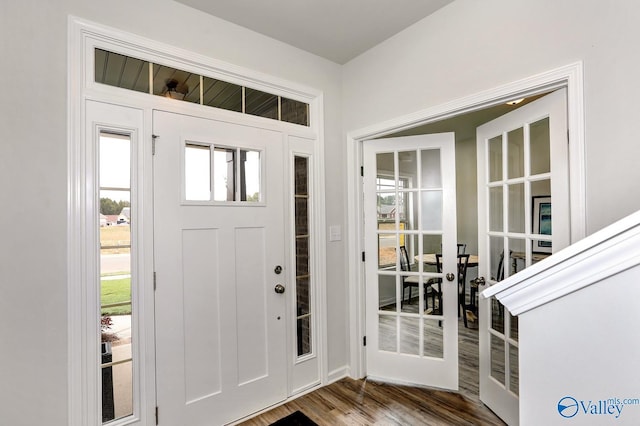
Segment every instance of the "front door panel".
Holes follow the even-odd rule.
[[[199,425],[224,424],[286,399],[286,340],[285,295],[273,291],[277,283],[287,287],[284,276],[273,273],[275,265],[284,265],[282,137],[280,133],[212,120],[154,111],[155,152],[154,161],[154,222],[156,289],[157,399],[160,425]]]

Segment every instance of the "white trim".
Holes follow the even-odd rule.
[[[271,94],[305,102],[309,102],[316,98],[317,91],[296,83],[257,71],[239,66],[147,38],[115,29],[75,17],[70,17],[77,26],[84,40],[93,40],[84,47],[90,49],[94,46],[108,49],[113,48],[115,52],[123,54],[154,63],[169,66],[254,89],[265,91]],[[85,65],[84,74],[86,87],[98,85],[89,78],[93,65],[93,61],[88,61]],[[93,51],[86,55],[93,59]]]
[[[320,209],[324,202],[324,193],[320,193],[317,175],[317,153],[312,149],[313,140],[295,137],[299,140],[292,140],[291,135],[284,135],[288,142],[287,160],[289,163],[288,190],[289,202],[288,216],[289,230],[288,246],[291,271],[289,271],[290,287],[294,290],[289,293],[292,298],[289,306],[291,319],[289,328],[291,347],[290,353],[292,365],[289,378],[290,390],[289,396],[297,394],[317,384],[326,382],[326,357],[320,348],[326,347],[326,327],[322,327],[318,319],[326,317],[326,291],[317,284],[324,281],[325,262],[323,257],[321,268],[318,263],[321,256],[317,255],[317,250],[324,250],[325,239],[319,228],[313,227],[310,233],[311,276],[312,330],[312,352],[302,357],[297,357],[297,348],[295,344],[297,337],[296,329],[295,292],[296,284],[295,269],[296,265],[295,258],[296,253],[295,242],[295,201],[293,196],[295,192],[295,157],[299,156],[308,159],[309,174],[308,179],[310,209],[309,216],[310,224],[315,224]],[[307,365],[313,366],[313,362],[317,363],[316,376],[310,382],[299,381],[305,373],[312,374]],[[310,145],[305,147],[302,143]]]
[[[545,92],[562,87],[567,87],[568,122],[570,151],[569,155],[571,210],[571,241],[575,242],[583,238],[586,234],[585,160],[583,86],[583,62],[576,62],[559,68],[472,95],[353,131],[347,133],[348,226],[348,242],[347,265],[351,265],[348,274],[350,307],[349,311],[350,353],[351,373],[353,377],[363,377],[366,373],[365,352],[362,342],[364,334],[364,271],[360,256],[364,248],[362,226],[362,181],[360,175],[363,140],[381,137],[414,127],[500,104],[516,97],[524,97]]]
[[[313,214],[315,218],[314,225],[315,238],[314,243],[314,249],[317,254],[316,269],[317,280],[315,285],[318,292],[316,300],[318,304],[317,313],[317,322],[320,341],[320,375],[322,385],[329,384],[328,359],[328,338],[327,321],[328,315],[327,304],[326,265],[326,255],[327,245],[325,236],[326,222],[326,216],[324,208],[326,204],[325,177],[324,134],[324,97],[323,93],[317,93],[315,100],[309,105],[315,107],[315,114],[312,108],[310,117],[312,128],[316,128],[317,136],[317,141],[314,145],[314,190],[316,194],[316,201],[314,205]]]
[[[640,264],[640,210],[593,234],[491,287],[482,292],[483,297],[496,296],[513,315],[519,315],[616,274]]]
[[[95,403],[88,400],[87,393],[85,337],[83,331],[83,319],[86,318],[85,293],[82,284],[85,275],[84,240],[83,231],[85,227],[86,216],[84,207],[86,203],[83,188],[85,181],[84,171],[85,167],[84,151],[82,134],[84,130],[84,110],[82,98],[83,78],[82,67],[79,67],[78,53],[82,47],[82,36],[74,27],[72,19],[69,19],[68,34],[67,79],[68,93],[67,97],[68,113],[67,130],[68,134],[67,153],[68,198],[67,239],[67,271],[68,287],[67,291],[68,321],[67,325],[68,341],[68,397],[69,425],[89,425],[88,413],[96,410]]]
[[[87,209],[91,202],[87,191],[95,183],[87,180],[87,174],[94,166],[89,163],[92,154],[84,144],[85,121],[85,101],[92,100],[144,110],[144,125],[139,137],[144,144],[145,153],[138,163],[142,168],[137,175],[151,173],[151,139],[152,109],[157,109],[219,119],[226,121],[273,130],[314,140],[313,149],[316,202],[313,213],[315,220],[313,232],[316,236],[313,249],[316,254],[316,279],[318,303],[317,320],[321,379],[323,384],[329,381],[327,348],[326,305],[326,258],[324,194],[324,104],[322,92],[290,81],[200,55],[152,40],[90,22],[70,15],[68,21],[68,98],[67,188],[68,192],[67,264],[68,316],[68,417],[70,426],[89,426],[95,424],[100,402],[97,393],[97,373],[94,367],[95,351],[93,340],[97,340],[98,333],[87,329],[86,319],[90,314],[87,302],[96,297],[96,289],[90,295],[85,284],[88,279],[95,279],[98,260],[89,254],[96,248],[93,219],[94,207]],[[271,93],[308,103],[310,123],[308,127],[182,102],[174,102],[160,97],[93,83],[92,70],[93,50],[94,46],[116,46],[119,51],[134,52],[142,59],[163,59],[167,65],[174,65]],[[146,280],[153,269],[153,236],[152,225],[141,225],[143,236],[138,243],[143,255],[137,262],[141,274]],[[155,406],[155,376],[142,374],[140,415],[142,423],[149,423]],[[139,209],[140,223],[152,223],[152,208],[144,209],[151,199],[151,181],[142,180],[140,190],[144,199]],[[147,332],[139,343],[146,345],[146,352],[141,354],[141,364],[155,368],[153,333]],[[140,308],[141,320],[154,315],[151,304],[146,312]]]
[[[349,367],[345,365],[345,366],[340,367],[335,369],[330,372],[329,372],[327,384],[333,383],[341,379],[350,375],[349,372]]]

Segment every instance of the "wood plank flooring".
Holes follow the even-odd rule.
[[[310,393],[244,422],[240,425],[249,426],[265,426],[297,410],[301,411],[319,425],[473,425],[505,425],[502,421],[479,401],[478,394],[479,383],[478,366],[478,336],[477,323],[470,323],[467,329],[460,320],[459,335],[459,359],[460,391],[456,393],[430,388],[424,388],[378,383],[367,380],[357,380],[346,378]]]
[[[403,386],[346,378],[315,391],[240,424],[246,426],[265,426],[297,410],[301,411],[320,426],[351,425],[505,425],[502,421],[478,401],[474,401],[463,394],[432,389]]]

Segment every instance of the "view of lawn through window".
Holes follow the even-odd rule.
[[[398,198],[396,204],[395,180],[392,176],[378,175],[377,180],[377,191],[379,191],[377,198],[378,224],[378,230],[386,230],[390,232],[389,234],[380,234],[379,241],[379,266],[395,265],[396,261],[396,234],[394,233],[396,229],[396,216],[398,215],[399,223],[398,230],[402,230],[406,229],[405,224],[407,220],[407,208],[404,193],[399,192],[397,196]],[[408,186],[408,179],[401,177],[398,182],[398,190],[405,190]],[[405,246],[404,235],[400,233],[399,238],[399,246]]]
[[[99,217],[100,233],[100,289],[101,323],[100,331],[101,345],[101,406],[103,423],[133,415],[133,368],[131,331],[132,325],[131,240],[131,136],[102,131],[100,135],[99,143],[100,189],[100,213]]]

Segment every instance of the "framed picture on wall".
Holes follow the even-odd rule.
[[[533,224],[532,229],[534,234],[552,235],[551,196],[533,196],[533,213],[532,218]],[[540,253],[552,253],[552,245],[551,241],[542,241],[538,240],[534,241],[533,252]]]

